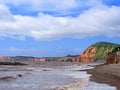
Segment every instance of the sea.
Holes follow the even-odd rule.
[[[36,68],[35,64],[34,66],[30,65],[32,66],[0,66],[0,90],[117,90],[116,87],[108,85],[109,84],[101,84],[96,82],[90,81],[90,74],[87,74],[86,69],[93,69],[95,64],[90,63],[88,64],[82,64],[78,65],[76,64],[67,65],[46,67],[48,66],[40,67],[38,64]]]

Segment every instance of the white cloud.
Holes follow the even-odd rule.
[[[67,11],[66,12],[70,10],[70,11],[74,9],[78,9],[79,10],[80,8],[84,8],[93,6],[104,3],[106,0],[0,0],[0,4],[9,5],[7,6],[12,7],[19,8],[19,10],[32,11],[57,11],[55,12],[60,11],[58,12],[62,11],[61,12]]]
[[[67,37],[74,38],[83,38],[85,37],[101,35],[113,37],[120,36],[120,17],[119,19],[120,11],[120,7],[115,6],[109,7],[106,6],[102,4],[98,4],[100,5],[95,5],[93,6],[89,9],[85,11],[76,17],[55,17],[47,14],[39,13],[37,17],[28,16],[16,15],[12,15],[7,6],[4,5],[0,5],[0,37],[7,37],[14,38],[23,39],[27,36],[35,38],[37,40],[47,40],[63,38]]]
[[[32,14],[36,12],[41,12],[48,13],[54,16],[64,16],[77,15],[82,11],[85,9],[86,9],[95,5],[101,4],[102,2],[102,0],[0,0],[0,4],[3,4],[9,6],[12,11],[14,14],[18,14],[22,13],[24,15],[28,14],[26,13]]]
[[[13,21],[14,19],[7,6],[1,5],[0,6],[0,20],[3,21]]]
[[[68,10],[74,8],[76,8],[78,5],[77,0],[0,0],[0,3],[4,4],[8,5],[6,4],[11,4],[17,7],[18,6],[24,5],[26,9],[27,8],[29,10],[36,10],[40,11],[47,10]]]

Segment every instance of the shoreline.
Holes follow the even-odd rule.
[[[0,80],[1,82],[0,84],[2,89],[7,90],[9,89],[16,90],[16,87],[19,90],[21,90],[21,88],[28,90],[30,90],[28,89],[35,90],[33,89],[39,90],[39,87],[42,90],[79,90],[81,88],[85,87],[89,81],[89,78],[87,78],[88,76],[86,72],[85,73],[77,71],[77,70],[88,67],[87,66],[87,63],[82,63],[60,62],[44,62],[46,63],[41,62],[37,63],[30,63],[26,66],[12,66],[8,65],[0,66],[1,76]],[[27,83],[23,85],[22,83]],[[1,85],[4,83],[4,86]],[[10,81],[9,82],[9,83],[6,82]],[[12,85],[10,84],[11,82],[12,84]],[[33,87],[35,88],[30,88]],[[82,77],[81,75],[82,73]],[[32,80],[32,84],[31,82]],[[37,85],[36,83],[37,81]],[[83,78],[84,77],[86,78]],[[22,86],[24,87],[21,87]]]
[[[37,80],[39,81],[38,82],[42,80],[44,81],[42,78],[45,76],[47,78],[45,79],[46,81],[48,76],[48,82],[49,81],[51,81],[51,78],[49,78],[49,73],[52,76],[57,76],[55,79],[55,77],[52,79],[56,82],[60,80],[66,81],[62,84],[64,82],[57,82],[60,83],[60,86],[56,84],[58,87],[52,87],[54,88],[51,90],[69,90],[69,88],[73,90],[79,90],[80,87],[84,87],[85,85],[87,88],[87,83],[88,85],[89,81],[93,81],[99,84],[106,84],[116,87],[117,89],[118,90],[120,90],[120,70],[120,64],[110,65],[102,65],[99,63],[65,63],[53,62],[49,63],[45,62],[47,63],[37,63],[25,66],[1,66],[1,75],[3,75],[3,79],[2,77],[1,80],[10,80],[12,83],[15,79],[15,83],[17,80],[18,86],[23,84],[18,81],[21,80],[25,81],[28,80],[24,78],[31,78],[31,80],[34,80],[39,77],[39,79],[41,75],[41,80]],[[86,76],[90,75],[91,73],[92,77],[91,75],[88,82],[88,80]],[[4,73],[2,73],[2,71],[5,72],[5,74],[7,77],[4,76]],[[81,71],[86,71],[84,72],[79,72]],[[36,89],[37,87],[33,85]],[[79,78],[82,78],[80,81]],[[69,81],[70,79],[70,82],[65,82],[68,81]],[[65,79],[65,77],[67,77],[66,80]],[[33,83],[34,84],[36,81],[33,82]],[[12,86],[10,87],[14,89]],[[112,90],[116,90],[116,89],[112,89]],[[15,77],[15,78],[13,77],[14,75]],[[60,77],[63,76],[63,78]],[[29,81],[28,84],[30,84]],[[53,86],[54,86],[54,84],[53,82]],[[47,68],[46,66],[47,64]],[[58,78],[59,80],[57,80]],[[74,80],[75,78],[75,82]],[[83,88],[82,90],[84,90]],[[17,86],[16,87],[17,89]],[[29,87],[28,88],[29,90]]]
[[[99,65],[94,67],[96,68],[87,70],[87,73],[90,74],[91,74],[90,79],[90,81],[95,81],[93,82],[104,84],[102,83],[107,84],[111,86],[114,86],[118,89],[116,90],[120,90],[120,70],[119,72],[120,68],[120,64],[111,64],[109,65]]]

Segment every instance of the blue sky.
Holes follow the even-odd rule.
[[[74,55],[79,54],[85,50],[88,46],[96,42],[103,41],[116,43],[120,44],[120,11],[120,1],[118,0],[0,0],[0,56],[26,56],[45,57],[60,56],[64,56],[69,54],[73,54]]]

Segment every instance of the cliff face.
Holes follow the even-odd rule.
[[[112,52],[108,52],[106,56],[107,62],[105,63],[110,64],[118,64],[120,61],[120,47],[115,48]]]
[[[60,58],[56,61],[63,62],[75,62],[75,57],[62,57],[64,58]]]
[[[38,61],[45,62],[46,60],[46,58],[34,58],[33,62],[34,61]]]
[[[96,48],[94,47],[88,47],[78,58],[77,56],[77,61],[80,62],[93,62],[94,60],[94,59],[96,52]]]
[[[5,60],[13,61],[14,60],[13,57],[5,56],[0,56],[0,61],[7,61]]]
[[[94,61],[106,59],[106,53],[109,51],[111,51],[115,48],[119,46],[120,46],[119,44],[117,44],[106,42],[99,42],[97,43],[96,43],[90,46],[81,54],[77,57],[75,61],[82,62],[94,62]],[[107,57],[110,58],[108,57],[113,58],[115,57],[111,56]]]
[[[19,56],[12,57],[6,56],[0,56],[0,61],[41,61],[42,62],[46,61],[46,58],[39,58],[31,57]]]

